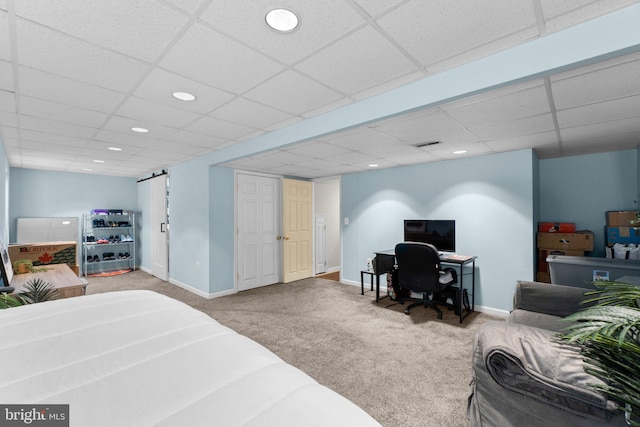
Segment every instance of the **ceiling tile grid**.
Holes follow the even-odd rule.
[[[223,2],[211,0],[149,0],[131,1],[72,0],[54,4],[50,0],[0,1],[0,134],[11,166],[140,177],[151,172],[284,127],[451,68],[639,2],[627,0],[570,0],[563,2],[536,0],[458,2],[409,0],[323,0],[308,2],[277,0]],[[374,123],[227,163],[237,168],[311,178],[367,170],[373,162],[381,168],[456,158],[452,151],[466,149],[465,156],[530,148],[546,158],[590,152],[638,147],[640,139],[640,53],[632,53],[540,79],[514,84],[463,99]],[[282,35],[267,27],[264,14],[273,7],[289,7],[301,16],[298,29]],[[195,94],[195,101],[184,103],[171,95],[178,90]],[[131,127],[146,127],[148,134],[134,134]],[[436,140],[438,145],[417,148],[413,145]],[[92,160],[102,152],[105,163],[95,165]],[[110,146],[123,149],[119,152],[107,151]]]

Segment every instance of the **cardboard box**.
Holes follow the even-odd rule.
[[[631,221],[638,221],[638,211],[606,211],[607,226],[612,227],[629,227],[635,225],[635,223]]]
[[[624,244],[640,244],[640,228],[630,227],[606,227],[606,242],[609,247],[617,243]]]
[[[549,273],[545,273],[539,272],[536,276],[536,281],[546,283],[551,283],[550,275]]]
[[[576,231],[576,227],[575,223],[557,222],[538,222],[538,232],[546,232],[573,233]]]
[[[538,267],[537,271],[544,273],[549,273],[549,268],[548,264],[546,260],[549,255],[579,256],[585,256],[585,251],[566,250],[548,249],[538,249]]]
[[[32,261],[34,266],[53,264],[59,264],[66,263],[77,272],[76,259],[77,242],[73,241],[61,241],[59,242],[50,242],[19,244],[11,244],[8,249],[11,262],[21,259],[28,259]]]
[[[594,234],[590,231],[579,231],[575,233],[537,233],[537,245],[538,249],[555,249],[567,251],[569,250],[576,251],[592,251],[594,246]]]

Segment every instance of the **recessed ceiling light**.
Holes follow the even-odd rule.
[[[196,98],[193,94],[185,92],[175,92],[171,95],[176,98],[183,101],[192,101],[196,99]]]
[[[115,151],[122,151],[122,148],[114,147],[108,147],[108,150]]]
[[[369,164],[368,167],[373,168],[379,167],[379,165],[377,164]]]
[[[103,160],[93,160],[94,163],[105,163],[105,161]]]
[[[266,23],[273,29],[280,32],[288,32],[292,31],[298,27],[299,23],[299,19],[297,15],[293,12],[289,10],[280,8],[278,9],[274,9],[268,12],[265,17]]]
[[[145,128],[139,127],[132,127],[131,130],[135,132],[141,133],[145,133],[149,132],[149,130]]]
[[[454,151],[453,154],[460,155],[458,154],[463,154],[467,153],[467,150],[456,150],[458,151]]]
[[[61,222],[63,223],[61,224],[65,225],[69,225],[71,222],[68,220],[66,220]]]

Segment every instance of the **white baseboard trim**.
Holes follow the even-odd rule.
[[[151,274],[152,274],[151,269],[141,266],[139,266],[138,269],[146,273]]]
[[[327,273],[333,273],[341,270],[339,266],[334,266],[336,267],[331,267],[327,268],[326,274]]]
[[[510,312],[507,310],[498,309],[490,307],[475,305],[475,311],[494,316],[503,318],[507,318]],[[342,279],[340,283],[347,285],[360,287],[360,282],[350,280],[346,280]],[[382,282],[380,285],[380,295],[383,296],[387,294],[386,279],[383,286]],[[366,290],[370,290],[370,284],[366,279],[364,285]]]
[[[170,283],[197,295],[207,299],[212,299],[220,297],[237,293],[235,289],[226,290],[213,293],[208,293],[199,289],[193,287],[174,279],[169,278],[169,283]]]

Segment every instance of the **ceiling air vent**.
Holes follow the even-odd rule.
[[[419,148],[435,145],[441,143],[441,141],[431,141],[427,142],[423,142],[415,144],[414,147]]]

